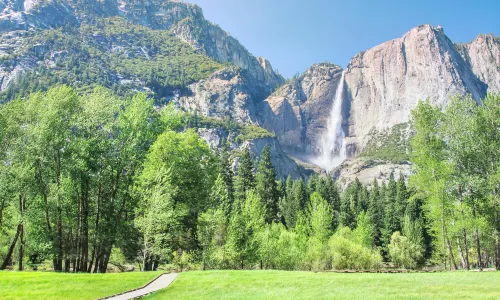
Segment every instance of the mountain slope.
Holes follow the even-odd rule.
[[[108,0],[104,1],[90,0],[85,1],[75,0],[1,0],[0,5],[0,43],[2,47],[0,54],[1,61],[8,61],[8,66],[2,65],[0,72],[2,90],[6,89],[9,83],[23,74],[31,72],[39,66],[49,70],[56,62],[53,56],[60,51],[68,50],[57,46],[67,43],[67,39],[73,39],[74,44],[82,44],[75,52],[83,52],[85,47],[93,47],[98,42],[104,51],[98,61],[115,59],[116,50],[142,58],[137,68],[142,68],[141,75],[125,76],[112,67],[101,71],[112,77],[107,79],[101,79],[108,87],[121,82],[112,78],[116,76],[127,83],[136,82],[134,89],[145,90],[150,89],[157,90],[179,87],[178,83],[171,85],[171,80],[159,79],[160,82],[150,82],[143,72],[158,68],[158,73],[146,76],[152,77],[163,74],[174,73],[174,77],[183,85],[199,80],[219,68],[215,63],[200,72],[204,75],[192,74],[186,69],[198,67],[198,62],[188,61],[166,71],[162,66],[171,62],[164,59],[145,63],[151,53],[165,57],[178,56],[175,50],[166,53],[161,49],[149,49],[147,44],[134,45],[137,30],[149,36],[138,40],[149,41],[151,35],[161,35],[159,41],[166,38],[169,44],[174,39],[176,47],[185,48],[183,41],[191,46],[193,54],[204,55],[219,63],[229,63],[248,71],[259,83],[259,93],[263,99],[277,86],[282,83],[283,78],[274,72],[269,63],[264,59],[254,57],[235,39],[219,27],[205,20],[201,10],[198,6],[177,1],[146,1],[126,0],[120,1]],[[52,36],[52,43],[36,43],[33,38],[55,30],[61,34]],[[102,36],[99,31],[109,32],[109,26],[118,31],[114,39],[110,40]],[[78,63],[95,62],[94,57],[77,57]],[[17,52],[21,49],[36,51],[36,56]],[[78,85],[81,80],[77,78],[68,83]],[[128,39],[128,45],[117,43]],[[194,78],[183,78],[186,74]],[[127,66],[137,65],[135,61]],[[202,65],[209,64],[205,60]]]

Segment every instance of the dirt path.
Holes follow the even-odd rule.
[[[163,274],[158,277],[147,285],[139,289],[128,292],[115,296],[108,298],[104,298],[107,300],[125,300],[134,299],[138,297],[146,295],[164,288],[168,286],[174,281],[178,274],[176,273],[171,273],[169,274]]]

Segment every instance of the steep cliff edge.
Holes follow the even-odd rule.
[[[345,78],[350,96],[351,103],[348,135],[350,144],[356,147],[356,154],[360,152],[374,133],[409,120],[411,110],[416,107],[418,101],[428,99],[430,103],[442,107],[446,106],[450,97],[456,94],[461,95],[469,93],[478,101],[486,95],[487,85],[478,78],[471,67],[460,54],[457,48],[444,33],[442,27],[433,27],[429,25],[422,25],[410,30],[400,38],[387,42],[356,55],[348,64]]]
[[[500,93],[500,38],[492,35],[487,35],[481,34],[476,39],[469,43],[465,44],[458,44],[457,47],[465,60],[470,66],[479,79],[487,85],[489,92]]]
[[[259,121],[262,126],[270,131],[275,133],[283,148],[291,154],[304,158],[319,154],[319,140],[325,129],[341,76],[342,68],[336,65],[323,63],[314,65],[308,69],[301,75],[282,86],[274,93],[258,106]]]

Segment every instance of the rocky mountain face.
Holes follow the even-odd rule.
[[[298,77],[285,84],[258,106],[258,113],[260,124],[265,128],[275,133],[283,148],[288,152],[303,158],[319,154],[318,143],[326,127],[327,121],[330,115],[330,111],[335,97],[335,92],[339,85],[342,68],[332,64],[318,64],[311,67]]]
[[[296,179],[305,173],[281,148],[277,140],[255,127],[245,126],[257,123],[256,106],[284,81],[265,58],[253,56],[236,40],[218,26],[206,20],[198,6],[179,1],[99,0],[0,0],[0,88],[4,101],[22,95],[8,90],[33,89],[44,89],[52,84],[65,83],[84,90],[96,85],[103,85],[123,95],[140,91],[149,93],[159,101],[174,101],[180,109],[209,117],[235,121],[254,131],[238,136],[221,128],[199,128],[199,134],[215,149],[224,141],[229,141],[235,153],[247,147],[257,159],[265,144],[271,145],[271,155],[279,176],[285,178],[289,175]]]
[[[422,25],[411,30],[400,38],[387,42],[354,56],[347,67],[345,78],[350,97],[350,114],[348,130],[349,142],[356,146],[356,153],[360,152],[369,140],[372,134],[409,120],[411,110],[416,107],[419,100],[429,100],[431,104],[445,107],[451,96],[470,94],[478,101],[485,96],[489,86],[480,79],[455,46],[444,33],[442,28],[428,25]]]
[[[481,81],[487,85],[488,91],[496,93],[500,92],[500,38],[494,36],[490,34],[491,35],[480,35],[473,41],[467,44],[459,44],[457,47],[465,61]]]
[[[114,17],[119,17],[136,25],[140,25],[153,30],[165,30],[192,46],[199,52],[218,62],[232,64],[249,72],[259,84],[259,93],[263,99],[272,91],[283,82],[283,78],[273,70],[269,62],[265,59],[252,56],[239,42],[218,26],[206,20],[203,15],[201,8],[195,5],[178,1],[166,1],[154,0],[150,1],[130,0],[81,0],[0,0],[0,41],[4,48],[11,49],[15,46],[22,45],[26,47],[34,46],[23,40],[23,36],[30,36],[26,32],[36,30],[45,30],[57,28],[74,28],[86,24],[92,24],[99,19]],[[2,72],[3,86],[23,72],[28,71],[40,61],[27,57],[28,62],[11,67],[14,71],[3,68]],[[16,45],[12,45],[11,40],[14,33],[16,37]],[[51,50],[57,51],[57,49],[48,49],[47,54]],[[38,53],[41,57],[46,53]]]

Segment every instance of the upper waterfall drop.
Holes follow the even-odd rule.
[[[327,125],[327,130],[323,133],[320,141],[321,153],[313,162],[319,166],[329,172],[335,167],[336,167],[342,163],[346,157],[346,149],[344,141],[345,135],[342,126],[342,106],[345,82],[344,81],[345,70],[341,73],[341,78],[338,85]]]

